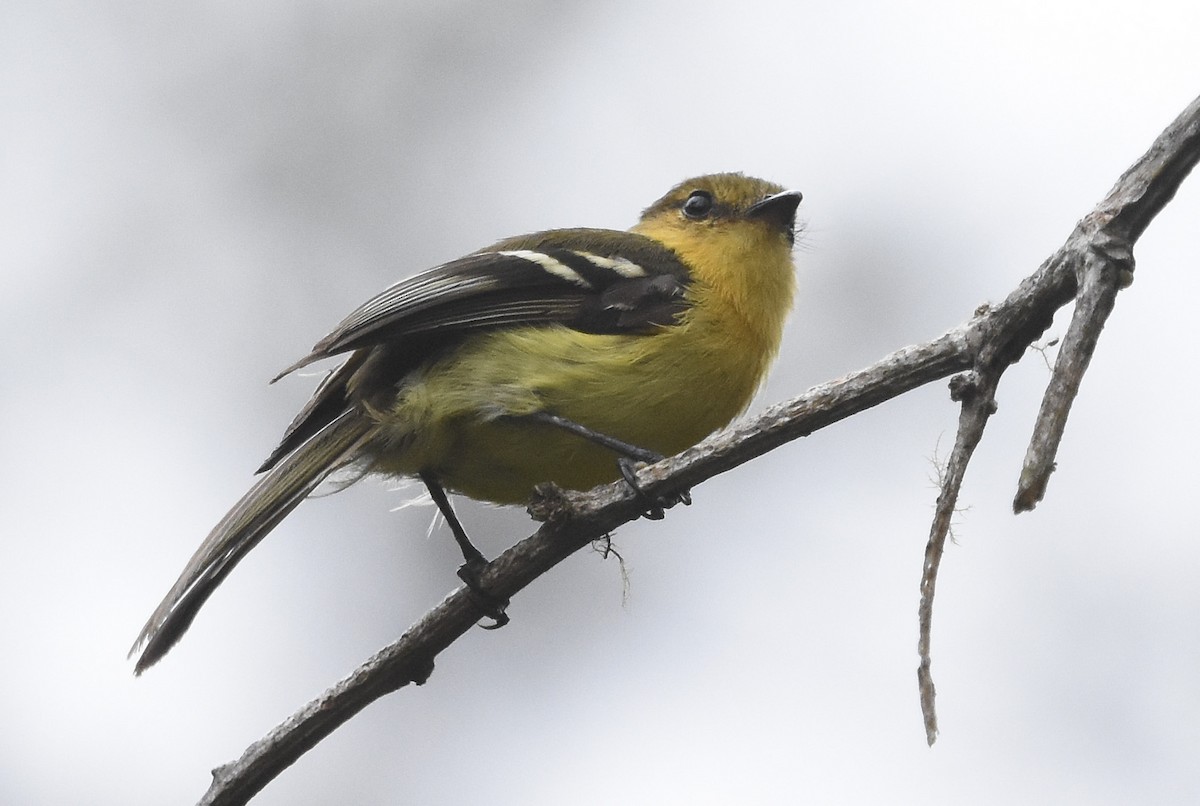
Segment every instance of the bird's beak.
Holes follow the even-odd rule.
[[[752,205],[747,211],[747,217],[763,220],[776,227],[783,232],[788,242],[794,244],[795,240],[795,213],[802,199],[802,195],[799,191],[789,190],[768,196]]]
[[[783,225],[789,224],[794,221],[796,210],[802,199],[802,194],[795,190],[789,190],[768,196],[752,205],[747,211],[748,217],[755,217],[773,220]]]

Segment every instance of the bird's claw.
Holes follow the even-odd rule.
[[[467,560],[457,571],[457,575],[465,584],[469,594],[485,617],[492,619],[492,624],[480,624],[483,629],[492,630],[498,629],[509,623],[510,618],[505,611],[509,603],[509,599],[501,599],[494,596],[483,589],[480,579],[483,570],[487,564],[481,555],[478,559]]]
[[[665,510],[679,504],[688,505],[692,503],[690,491],[686,490],[668,495],[651,495],[642,488],[637,479],[635,461],[626,457],[620,457],[617,462],[622,477],[646,507],[643,517],[652,520],[662,520],[665,516]],[[655,454],[652,461],[660,461],[663,457]]]

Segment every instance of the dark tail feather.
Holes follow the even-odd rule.
[[[130,651],[130,657],[141,650],[134,672],[140,674],[164,656],[188,628],[202,605],[239,561],[332,472],[353,459],[370,434],[371,423],[355,411],[347,411],[332,421],[259,480],[214,528],[189,561],[179,578],[145,625]]]

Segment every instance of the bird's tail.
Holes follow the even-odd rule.
[[[224,578],[247,553],[330,474],[354,459],[371,434],[371,421],[350,409],[337,417],[275,466],[252,487],[214,528],[189,561],[178,579],[146,623],[130,651],[130,657],[142,650],[134,670],[138,675],[162,658],[189,627],[199,609]]]

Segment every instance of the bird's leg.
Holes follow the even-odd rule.
[[[690,491],[686,490],[671,495],[653,496],[645,492],[637,482],[635,463],[642,462],[649,464],[662,460],[664,455],[640,447],[592,429],[574,421],[548,412],[542,411],[514,419],[525,419],[554,426],[575,434],[619,454],[617,463],[621,476],[646,506],[645,518],[654,520],[663,519],[666,509],[680,503],[691,505]]]
[[[500,600],[483,590],[480,581],[480,576],[487,562],[484,556],[471,542],[450,504],[447,494],[435,476],[430,471],[422,471],[418,475],[427,488],[434,502],[445,519],[464,557],[464,564],[459,568],[457,573],[474,597],[486,616],[494,620],[492,625],[485,625],[485,629],[496,629],[505,625],[510,620],[505,611],[509,600]]]

